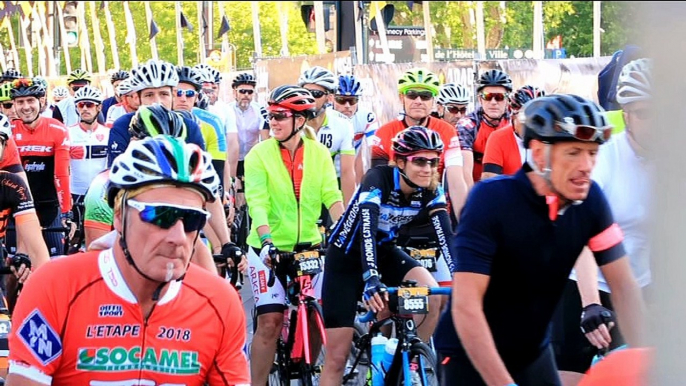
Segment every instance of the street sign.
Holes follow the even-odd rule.
[[[500,49],[486,49],[486,56],[483,58],[479,58],[479,54],[477,49],[456,49],[434,48],[434,56],[435,60],[440,61],[465,60],[475,59],[488,60],[501,60],[510,59],[533,58],[533,52],[529,49],[518,49],[514,48]]]
[[[385,58],[381,41],[377,31],[373,31],[369,30],[368,51],[368,63],[401,63],[427,61],[427,47],[425,37],[425,31],[423,27],[390,27],[386,29],[386,34],[389,50],[390,57]]]

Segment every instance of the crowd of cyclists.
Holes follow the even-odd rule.
[[[114,95],[107,98],[84,69],[70,72],[66,86],[49,87],[43,78],[27,78],[15,70],[5,71],[0,82],[0,235],[4,242],[4,260],[13,272],[3,284],[12,318],[7,385],[126,385],[268,385],[289,299],[288,273],[278,267],[280,253],[322,249],[325,253],[323,268],[311,281],[322,308],[326,337],[316,337],[315,358],[326,341],[318,385],[340,385],[348,365],[359,303],[377,313],[389,313],[389,289],[411,280],[419,286],[453,288],[451,297],[430,297],[427,314],[415,316],[418,334],[435,352],[440,385],[578,385],[597,353],[627,345],[631,349],[645,348],[644,301],[651,283],[648,232],[652,159],[646,137],[651,115],[651,60],[644,58],[628,62],[619,76],[616,96],[626,124],[623,132],[613,135],[604,110],[592,100],[569,94],[551,94],[533,84],[514,85],[508,74],[495,68],[479,75],[473,99],[469,85],[442,82],[427,68],[411,68],[397,80],[399,114],[388,123],[360,105],[364,89],[354,75],[340,75],[320,66],[305,69],[299,78],[271,90],[264,107],[255,101],[257,79],[245,72],[232,79],[233,102],[219,99],[222,74],[208,65],[180,66],[156,59],[110,74]],[[254,313],[246,315],[239,293],[216,268],[237,267],[253,295]],[[430,240],[438,251],[435,269],[429,270],[406,250],[420,241]],[[244,241],[235,234],[236,211],[247,210],[249,230]],[[254,319],[253,339],[247,343],[246,318]]]

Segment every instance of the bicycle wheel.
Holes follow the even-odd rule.
[[[277,343],[277,348],[275,356],[275,360],[269,375],[267,385],[270,386],[290,386],[290,372],[288,368],[289,364],[289,359],[287,355],[284,342],[283,342],[280,337]]]
[[[436,357],[433,351],[424,342],[416,342],[411,345],[409,352],[410,381],[411,385],[434,386],[438,385]],[[392,384],[400,386],[404,386],[404,374],[402,366],[397,366],[397,371],[393,380],[388,379],[387,374],[387,384]]]
[[[356,321],[354,326],[353,335],[353,339],[350,354],[347,361],[345,373],[344,375],[345,385],[354,386],[364,386],[370,384],[368,376],[370,371],[369,346],[361,342],[362,337],[368,332],[368,328],[366,324],[363,324]]]

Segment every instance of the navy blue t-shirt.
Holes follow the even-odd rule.
[[[125,151],[130,141],[131,137],[128,131],[130,122],[136,112],[132,112],[124,115],[117,119],[110,130],[108,142],[108,167],[110,167],[114,159]],[[200,128],[196,122],[183,116],[183,120],[187,129],[185,141],[188,143],[194,143],[201,147],[205,151],[205,143],[201,133]]]
[[[476,273],[491,276],[483,301],[483,309],[498,351],[510,372],[515,372],[530,364],[549,343],[549,324],[572,269],[583,248],[588,245],[593,252],[599,267],[625,256],[621,233],[613,218],[604,194],[596,183],[592,182],[588,196],[581,204],[568,206],[563,212],[559,212],[555,221],[551,220],[546,198],[537,194],[526,173],[531,170],[526,164],[513,176],[501,176],[483,181],[474,186],[462,211],[455,239],[456,257],[456,271]],[[434,335],[436,351],[452,356],[454,360],[468,360],[455,329],[450,309],[441,316]]]

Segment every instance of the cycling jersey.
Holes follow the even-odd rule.
[[[462,150],[472,151],[474,159],[473,173],[473,181],[476,182],[480,180],[482,172],[482,168],[483,156],[487,141],[491,133],[498,129],[506,126],[510,124],[510,119],[508,111],[500,120],[497,127],[491,126],[484,118],[482,109],[471,113],[467,116],[459,120],[457,124],[457,131],[459,135],[460,145]]]
[[[11,214],[16,225],[27,219],[26,214],[35,213],[34,205],[30,190],[22,178],[15,174],[4,171],[0,171],[0,238],[4,237],[9,219]]]
[[[193,116],[197,119],[206,147],[207,153],[208,151],[214,160],[226,161],[226,152],[227,146],[224,125],[220,118],[215,114],[208,111],[197,108],[192,109]]]
[[[135,113],[128,113],[116,120],[110,131],[108,142],[108,160],[107,164],[111,166],[113,159],[125,151],[130,141],[131,137],[128,130],[130,122]],[[200,128],[196,122],[184,116],[183,121],[186,127],[186,136],[185,141],[188,143],[194,143],[201,147],[204,151],[206,149],[205,144]]]
[[[67,127],[72,126],[79,123],[80,117],[76,109],[74,97],[70,96],[59,102],[58,102],[56,106],[60,116],[62,117],[61,122]]]
[[[16,173],[23,172],[24,170],[22,166],[20,156],[14,139],[11,136],[6,142],[5,147],[2,158],[0,158],[0,170],[9,171],[7,172]]]
[[[548,198],[538,195],[527,174],[531,169],[527,163],[513,176],[497,176],[474,185],[462,210],[454,242],[456,254],[456,272],[467,272],[490,276],[483,300],[483,311],[499,354],[511,375],[529,366],[549,347],[549,325],[570,273],[582,249],[587,245],[593,252],[599,267],[625,256],[621,232],[612,217],[611,211],[603,193],[597,184],[592,183],[587,198],[578,205],[570,205],[560,210]],[[444,312],[434,333],[436,350],[457,360],[471,365],[454,326],[451,312]]]
[[[463,158],[460,149],[460,141],[454,127],[443,120],[427,116],[426,127],[438,133],[444,145],[444,149],[438,169],[440,175],[443,173],[444,168],[452,166],[463,166]],[[371,137],[372,157],[373,164],[387,164],[389,160],[393,160],[392,139],[400,132],[409,127],[404,119],[398,119],[390,122],[382,126],[377,130],[375,135]]]
[[[297,243],[311,243],[315,245],[321,243],[321,235],[316,224],[322,210],[322,204],[328,208],[336,202],[342,200],[330,154],[323,145],[303,136],[303,153],[301,191],[305,192],[297,201],[292,179],[282,159],[281,148],[277,140],[272,138],[257,144],[247,155],[244,163],[245,169],[245,196],[251,219],[251,228],[246,244],[256,248],[261,248],[257,227],[269,225],[273,244],[282,251],[292,251]]]
[[[106,117],[108,116],[108,112],[111,107],[116,105],[119,103],[114,95],[110,97],[103,100],[103,101],[101,105],[102,107],[101,111],[104,116]]]
[[[63,214],[71,210],[71,203],[69,165],[69,139],[67,130],[62,124],[51,118],[40,117],[36,129],[31,129],[25,126],[21,120],[14,120],[13,136],[21,158],[36,205],[55,206],[60,205]]]
[[[68,128],[70,144],[71,189],[71,193],[77,195],[84,195],[93,179],[97,174],[106,168],[107,147],[110,129],[98,123],[95,128],[86,130],[81,127],[81,123]]]
[[[236,117],[233,113],[232,109],[229,108],[229,105],[219,100],[217,100],[214,104],[209,106],[208,110],[219,117],[224,124],[225,130],[227,134],[237,133]]]
[[[354,133],[354,147],[356,151],[359,151],[363,138],[367,140],[374,135],[379,126],[379,122],[373,112],[358,108],[355,114],[350,118],[352,122]]]
[[[88,189],[84,199],[84,205],[85,209],[84,216],[84,227],[87,227],[107,231],[112,230],[114,213],[113,208],[110,207],[107,200],[107,193],[109,178],[109,168],[98,174],[93,180]]]
[[[111,128],[116,120],[122,116],[128,113],[122,102],[111,107],[108,111],[105,125]]]
[[[237,130],[240,146],[239,161],[243,161],[246,155],[255,144],[259,142],[261,129],[262,131],[267,123],[262,116],[260,107],[257,103],[253,101],[248,108],[244,111],[239,108],[236,102],[230,103],[230,108],[233,108],[236,119]]]
[[[521,168],[526,158],[526,150],[523,145],[523,141],[516,135],[512,126],[508,125],[493,132],[488,138],[485,149],[483,159],[483,172],[490,172],[490,173],[511,175]]]
[[[192,264],[188,268],[183,281],[174,281],[167,285],[167,290],[155,305],[148,317],[144,318],[137,300],[125,282],[112,251],[108,249],[69,256],[54,261],[32,274],[25,284],[13,315],[14,326],[10,334],[10,374],[17,374],[45,385],[206,385],[249,385],[249,379],[247,359],[243,351],[246,333],[245,317],[241,301],[227,281]]]
[[[436,231],[439,247],[448,264],[450,271],[454,271],[453,263],[448,241],[451,228],[446,210],[435,211],[433,215],[429,215],[433,210],[446,208],[446,198],[440,186],[435,190],[418,189],[407,199],[401,189],[399,168],[391,166],[378,166],[369,170],[345,212],[337,223],[329,238],[330,244],[348,253],[352,251],[361,252],[370,269],[376,269],[376,246],[393,246],[396,241],[399,229],[404,226],[431,223]]]
[[[316,133],[319,142],[326,146],[334,159],[335,168],[338,178],[341,174],[340,167],[340,155],[355,155],[353,143],[354,134],[351,121],[347,117],[331,108],[325,109],[325,117],[322,125]]]

